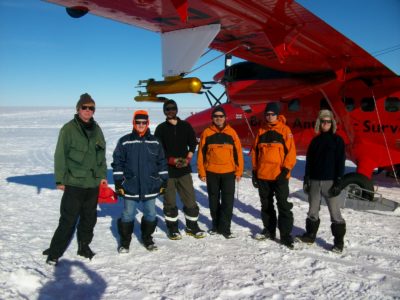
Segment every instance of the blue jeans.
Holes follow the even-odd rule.
[[[137,213],[137,208],[140,202],[141,204],[142,202],[143,216],[143,217],[146,221],[153,222],[156,220],[156,213],[155,204],[156,198],[154,198],[154,199],[142,201],[130,200],[124,199],[124,210],[123,210],[121,218],[122,222],[133,222]]]

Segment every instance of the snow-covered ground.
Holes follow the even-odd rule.
[[[56,268],[47,265],[41,251],[46,249],[58,223],[61,192],[54,189],[53,176],[53,155],[59,128],[73,117],[74,111],[72,104],[70,108],[0,108],[0,299],[400,299],[400,212],[366,211],[343,209],[343,215],[347,222],[347,231],[344,254],[335,254],[328,251],[332,243],[329,214],[326,206],[321,206],[321,224],[316,244],[311,246],[296,244],[296,250],[290,250],[273,241],[256,241],[251,237],[260,229],[261,223],[259,216],[260,206],[257,190],[252,187],[250,178],[243,178],[236,192],[232,231],[238,238],[227,240],[220,236],[211,236],[198,240],[185,235],[181,241],[172,241],[166,238],[161,202],[157,200],[157,210],[160,219],[159,226],[154,236],[160,250],[148,253],[140,243],[138,226],[136,226],[130,254],[120,255],[116,252],[118,237],[115,223],[122,209],[122,203],[98,206],[98,220],[91,248],[97,253],[91,262],[76,255],[77,246],[75,238]],[[107,157],[109,169],[113,150],[119,137],[131,130],[132,109],[112,108],[99,108],[94,117],[102,126],[107,142]],[[302,188],[303,161],[299,159],[290,183],[290,200],[294,205],[293,211],[295,218],[293,234],[302,233],[308,207]],[[200,208],[200,226],[205,229],[210,227],[211,222],[205,185],[193,174],[197,198]],[[379,189],[387,198],[395,200],[400,193],[400,187],[394,187],[394,182],[380,176],[382,185]],[[153,129],[164,118],[159,109],[149,109]],[[185,118],[193,109],[182,109],[179,114]],[[180,211],[180,227],[183,234],[184,218]],[[245,164],[249,168],[248,156]]]

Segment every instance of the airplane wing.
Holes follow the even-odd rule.
[[[214,24],[220,24],[221,29],[208,47],[280,71],[297,73],[334,71],[339,80],[348,80],[353,77],[374,78],[397,77],[394,73],[364,50],[293,0],[140,0],[45,0],[66,7],[88,10],[92,14],[111,19],[149,30],[162,33]]]

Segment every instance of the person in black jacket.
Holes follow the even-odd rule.
[[[346,230],[346,224],[341,214],[340,207],[340,199],[339,195],[341,191],[340,181],[344,173],[345,165],[345,147],[343,139],[336,133],[336,123],[330,110],[321,110],[316,121],[315,131],[318,135],[314,137],[309,146],[307,152],[305,173],[303,186],[304,192],[308,194],[309,210],[306,220],[306,231],[302,236],[298,236],[297,240],[310,244],[315,242],[316,236],[320,223],[319,214],[321,199],[321,194],[325,199],[329,210],[331,221],[331,230],[334,237],[334,244],[331,250],[339,253],[343,251],[344,243],[344,237]]]
[[[178,209],[176,205],[176,193],[178,193],[183,204],[183,209],[186,221],[186,233],[196,238],[203,238],[207,234],[198,227],[199,208],[196,202],[195,195],[191,173],[191,167],[190,162],[196,147],[197,143],[194,131],[191,125],[177,117],[178,108],[176,102],[170,99],[163,103],[163,110],[166,117],[166,121],[158,125],[155,131],[155,135],[161,142],[165,151],[168,163],[168,171],[169,177],[168,182],[164,196],[164,207],[163,209],[168,232],[168,237],[173,240],[178,240],[182,238],[178,228]]]
[[[118,248],[119,253],[128,253],[133,231],[135,218],[139,204],[141,203],[143,207],[143,216],[141,222],[141,235],[144,246],[149,250],[153,250],[157,249],[152,238],[152,235],[157,225],[156,208],[155,204],[156,198],[164,191],[168,177],[167,164],[162,146],[158,140],[150,133],[149,124],[149,117],[147,112],[143,110],[139,110],[134,113],[133,123],[134,127],[132,132],[120,138],[114,151],[112,165],[116,192],[124,198],[124,209],[121,216],[117,224],[120,237],[120,244]]]

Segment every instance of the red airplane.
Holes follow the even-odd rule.
[[[198,78],[185,78],[207,47],[246,60],[225,68],[213,78],[224,86],[228,100],[224,105],[230,124],[236,129],[244,146],[251,146],[255,134],[263,119],[262,114],[265,104],[270,101],[281,101],[281,110],[294,134],[298,155],[304,155],[308,145],[313,136],[313,125],[318,112],[322,107],[332,110],[338,122],[338,132],[345,140],[348,158],[358,166],[356,172],[344,175],[344,186],[357,186],[367,190],[352,189],[355,194],[359,193],[364,198],[372,200],[374,187],[371,177],[375,169],[386,169],[396,174],[400,167],[400,77],[364,50],[293,0],[135,0],[46,0],[66,7],[69,15],[75,18],[90,13],[160,33],[162,38],[163,56],[163,81],[147,80],[138,82],[145,90],[136,97],[136,101],[165,101],[159,95],[175,93],[200,93],[204,86]],[[210,109],[187,118],[198,134],[210,123]]]

